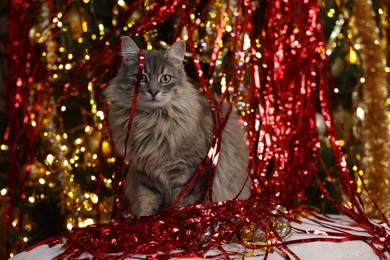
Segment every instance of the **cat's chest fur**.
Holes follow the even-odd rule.
[[[206,137],[207,135],[202,128],[205,123],[201,115],[199,114],[201,110],[200,105],[196,102],[191,102],[192,109],[184,109],[181,107],[172,107],[168,109],[156,109],[148,111],[136,111],[134,117],[130,138],[129,154],[128,158],[139,171],[142,171],[149,175],[152,173],[162,173],[180,164],[184,164],[193,161],[200,162],[203,156],[206,152],[207,144],[210,137]]]

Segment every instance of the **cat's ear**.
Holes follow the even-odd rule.
[[[123,58],[124,63],[127,65],[134,63],[139,61],[139,49],[135,42],[129,37],[128,36],[124,36],[122,40],[121,46],[121,50]]]
[[[184,56],[185,56],[186,46],[184,41],[182,40],[180,40],[176,42],[167,50],[166,55],[171,59],[174,61],[175,65],[182,65],[183,61],[185,61]]]

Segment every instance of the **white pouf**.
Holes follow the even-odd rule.
[[[301,224],[293,222],[291,224],[293,228],[291,234],[285,238],[285,242],[304,239],[327,238],[332,238],[337,239],[341,242],[315,241],[300,242],[288,245],[288,247],[295,255],[304,260],[332,260],[343,259],[354,260],[352,259],[360,260],[379,259],[373,249],[365,242],[361,240],[350,241],[346,240],[345,231],[337,233],[332,226],[340,227],[348,231],[349,234],[364,236],[371,236],[347,217],[332,215],[329,221],[323,219],[313,218],[307,218],[303,219]],[[33,260],[46,260],[51,259],[65,251],[64,250],[61,243],[50,248],[47,244],[37,247],[27,252],[23,252],[13,257],[12,260],[22,260],[26,259]],[[261,259],[264,257],[264,252],[259,250],[255,250],[252,255],[250,250],[246,249],[240,245],[236,244],[227,244],[222,247],[229,252],[247,252],[244,258]],[[271,260],[284,259],[284,257],[276,250],[266,258]],[[207,254],[208,256],[219,255],[220,251],[212,249]],[[84,259],[88,257],[89,253],[84,253],[79,257]],[[390,258],[390,252],[384,253],[389,260]],[[332,232],[332,236],[328,235],[327,232]],[[390,231],[388,228],[387,232],[390,236]],[[292,259],[295,257],[290,254],[289,255]],[[137,255],[137,257],[145,257],[141,255]],[[236,255],[241,258],[242,254]]]

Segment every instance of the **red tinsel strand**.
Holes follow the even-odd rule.
[[[185,195],[187,191],[189,191],[191,187],[195,187],[199,182],[201,178],[205,173],[210,162],[211,157],[210,159],[209,155],[206,155],[201,163],[197,168],[195,172],[183,189],[179,194],[171,206],[172,207],[176,207],[178,203],[182,200]],[[199,197],[198,202],[199,203],[203,200],[205,196],[208,189],[204,189],[204,190],[203,194]]]
[[[263,30],[263,41],[262,46],[264,53],[262,60],[262,69],[260,73],[262,84],[259,90],[258,109],[260,126],[259,127],[257,144],[251,147],[258,147],[255,164],[256,177],[271,194],[269,195],[278,197],[281,204],[293,206],[295,199],[304,200],[303,190],[310,185],[311,179],[310,173],[315,170],[314,157],[318,152],[318,140],[315,129],[315,91],[316,85],[315,62],[319,60],[316,50],[318,42],[311,34],[315,34],[317,24],[310,22],[311,16],[316,14],[317,8],[313,2],[289,1],[268,1],[266,8],[266,20],[268,24]]]
[[[141,79],[144,65],[144,54],[141,48],[139,51],[139,67],[137,75],[136,84],[134,91],[133,99],[129,113],[129,117],[126,135],[125,140],[125,150],[123,155],[124,159],[122,166],[125,166],[119,168],[119,172],[115,173],[114,181],[115,200],[113,212],[111,219],[117,219],[121,218],[122,211],[121,208],[121,202],[122,188],[126,178],[127,170],[125,171],[123,179],[120,174],[123,172],[123,168],[128,168],[124,165],[125,161],[127,152],[127,146],[131,131],[132,127],[132,123],[138,96]],[[122,185],[120,184],[122,181]]]
[[[7,98],[7,112],[8,122],[4,136],[4,141],[9,145],[8,156],[8,185],[6,215],[6,220],[7,236],[11,235],[21,230],[23,223],[20,212],[16,214],[13,211],[16,198],[20,195],[22,202],[26,199],[25,187],[26,183],[25,181],[29,174],[29,166],[34,156],[34,147],[36,140],[37,132],[31,124],[28,117],[28,109],[30,94],[30,87],[33,79],[31,73],[37,72],[36,68],[37,64],[34,65],[31,70],[27,69],[26,65],[29,61],[25,53],[31,53],[34,59],[33,48],[30,43],[26,39],[28,38],[29,28],[23,25],[30,23],[28,14],[25,10],[35,11],[38,7],[33,1],[25,1],[21,3],[12,0],[9,5],[7,24],[8,29],[7,48],[7,64],[5,76],[4,93]],[[6,241],[6,250],[8,254],[11,252],[12,244]],[[12,218],[16,218],[19,220],[17,224],[13,229],[11,225]],[[17,239],[16,244],[17,251],[21,249],[21,241]],[[16,194],[16,187],[20,187],[21,194]],[[20,140],[20,136],[25,136],[26,140]],[[27,153],[27,160],[22,159]],[[21,132],[24,126],[25,132]],[[25,165],[21,164],[25,161]]]
[[[144,54],[142,49],[140,49],[139,52],[139,67],[137,75],[136,86],[135,86],[133,98],[129,116],[128,125],[125,141],[125,147],[124,156],[126,159],[127,150],[127,146],[131,131],[134,114],[138,96],[140,84],[141,81],[144,64]]]
[[[268,201],[245,201],[233,200],[224,202],[191,206],[166,210],[155,216],[141,217],[113,223],[94,225],[84,228],[75,228],[72,235],[67,236],[66,250],[55,259],[60,259],[73,254],[77,255],[81,252],[89,252],[99,259],[107,256],[107,254],[120,252],[124,257],[136,254],[155,254],[159,252],[172,257],[171,250],[184,250],[181,255],[202,255],[212,247],[217,247],[235,239],[238,243],[240,239],[237,235],[244,225],[251,222],[260,224],[263,229],[272,232],[269,224],[272,206]],[[234,207],[238,211],[231,211]]]
[[[216,105],[217,102],[213,95],[211,91],[207,86],[205,78],[203,76],[203,72],[200,66],[199,60],[198,60],[191,36],[188,40],[189,45],[195,67],[197,70],[197,75],[200,85],[208,98],[209,103],[212,114],[214,125],[214,136],[212,145],[211,145],[209,153],[205,157],[193,175],[184,188],[178,196],[172,205],[174,208],[180,201],[188,190],[193,186],[197,184],[203,174],[205,174],[208,165],[211,158],[211,162],[210,173],[208,179],[208,184],[205,190],[209,192],[209,197],[212,201],[212,179],[214,175],[216,165],[214,161],[215,156],[219,153],[220,142],[220,138],[218,138],[218,131],[217,131],[219,120],[221,116],[221,112],[220,108]],[[190,36],[193,30],[200,24],[195,22],[194,28],[190,28],[187,22],[186,28]],[[205,192],[200,196],[199,201],[201,201],[205,195]],[[186,12],[182,12],[182,16],[187,14]],[[207,10],[204,7],[203,10]],[[183,21],[183,17],[181,20]]]
[[[210,60],[208,72],[208,76],[209,74],[211,78],[212,77],[214,69],[215,64],[218,57],[218,52],[220,51],[220,47],[219,45],[223,35],[223,31],[225,27],[226,21],[225,19],[221,19],[220,23],[217,27],[217,34],[214,41],[215,41],[213,48],[212,53]],[[227,17],[228,10],[229,8],[229,1],[227,1],[225,9],[223,13],[223,17]],[[239,1],[237,1],[237,4],[241,2]]]
[[[180,36],[187,25],[189,22],[190,24],[190,15],[195,13],[196,8],[199,6],[200,2],[200,0],[195,0],[194,2],[189,5],[188,4],[183,2],[182,4],[181,15],[177,28],[177,32],[174,38],[174,42],[175,42],[180,39]],[[205,5],[205,6],[200,13],[201,13],[207,10],[207,7],[209,2],[208,1]]]
[[[215,170],[215,163],[213,162],[216,155],[219,153],[221,138],[219,138],[218,129],[221,117],[222,112],[220,108],[217,104],[218,103],[214,97],[212,92],[208,86],[204,77],[204,74],[200,66],[200,64],[194,45],[193,40],[189,37],[188,42],[190,46],[190,51],[193,59],[194,65],[197,71],[197,77],[205,95],[207,96],[210,107],[212,113],[213,123],[213,131],[214,135],[212,144],[209,151],[208,156],[211,160],[212,158],[211,165],[209,172],[207,187],[209,197],[212,201],[212,191],[211,193],[212,188],[211,179],[213,178]],[[190,35],[192,34],[191,28],[187,24],[187,30]],[[203,174],[207,168],[203,168],[203,173],[196,172],[195,174]]]

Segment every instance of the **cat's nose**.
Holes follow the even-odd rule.
[[[160,92],[157,90],[148,90],[148,91],[152,96],[153,97],[154,97]]]

